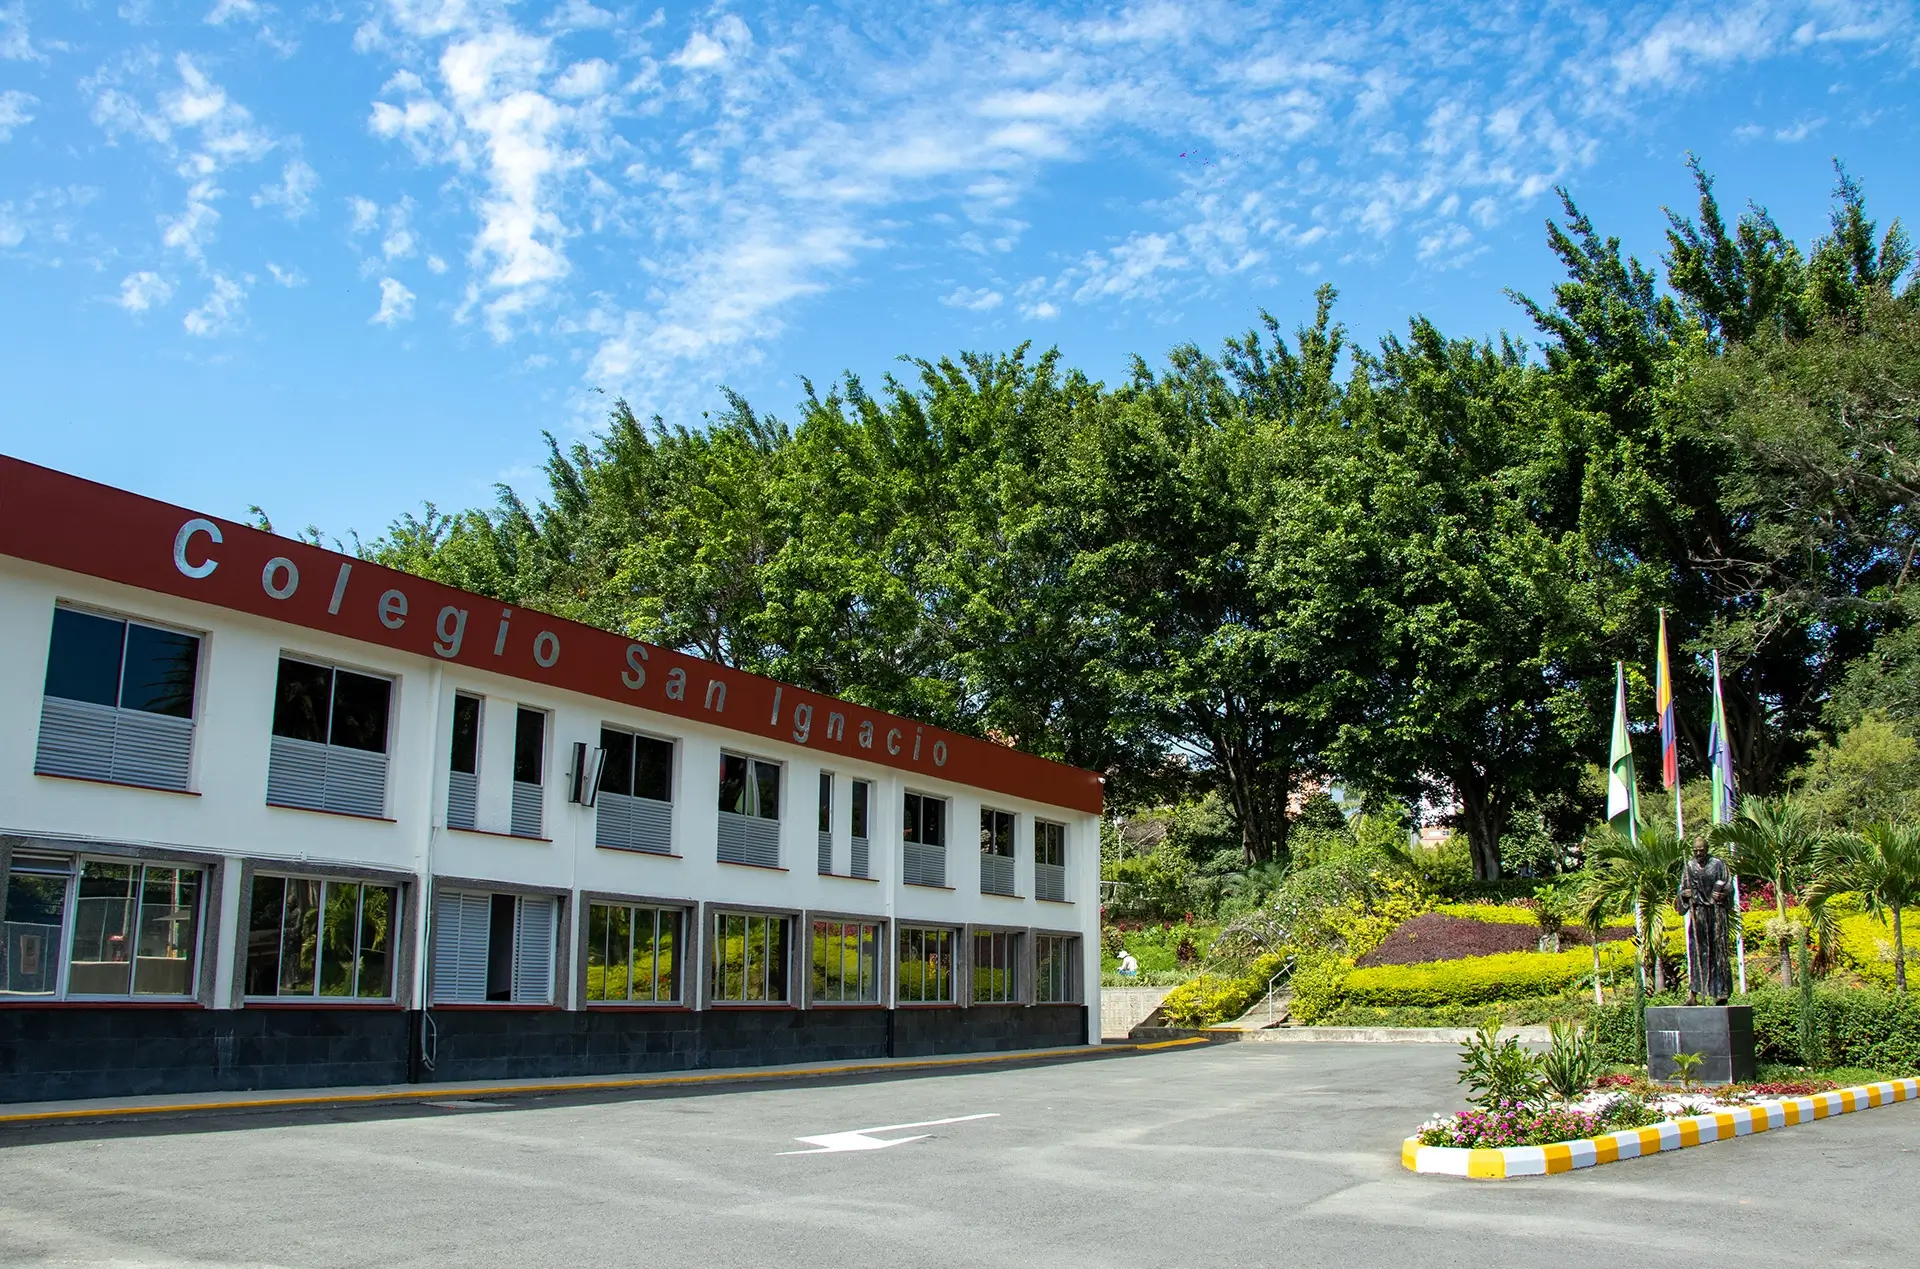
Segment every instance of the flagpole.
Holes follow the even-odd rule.
[[[1715,823],[1726,823],[1731,821],[1733,792],[1729,746],[1722,695],[1719,658],[1717,649],[1712,652],[1714,698],[1712,759],[1715,790],[1713,817]],[[1737,868],[1732,870],[1733,913],[1739,990],[1742,995],[1747,993],[1747,981],[1744,948],[1744,921]]]

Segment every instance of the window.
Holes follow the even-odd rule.
[[[1018,1000],[1014,954],[1019,935],[1009,932],[976,932],[973,937],[972,987],[971,998],[975,1003],[1009,1003]]]
[[[823,771],[819,774],[818,810],[818,874],[827,875],[833,873],[832,817],[834,778],[831,772]]]
[[[1066,903],[1066,826],[1036,819],[1035,824],[1035,879],[1034,892],[1037,899]]]
[[[585,999],[590,1002],[674,1003],[680,1000],[679,969],[684,913],[679,909],[593,903],[589,907],[586,985]]]
[[[725,753],[721,754],[718,858],[724,862],[779,867],[779,822],[781,766],[775,762]]]
[[[1076,1003],[1079,997],[1078,982],[1073,963],[1078,940],[1069,936],[1036,935],[1034,939],[1035,949],[1035,985],[1034,998],[1037,1003]]]
[[[981,812],[981,893],[1011,896],[1015,894],[1015,846],[1016,816],[1009,812],[983,808]]]
[[[596,844],[603,847],[672,854],[671,829],[672,821],[671,806],[674,747],[671,742],[603,726],[600,745],[605,754],[596,802]]]
[[[384,815],[387,777],[387,753],[392,684],[390,680],[284,656],[280,660],[273,716],[267,802],[274,805],[376,817]]]
[[[447,814],[447,824],[449,828],[472,829],[476,827],[480,739],[484,704],[480,698],[457,693],[454,699]]]
[[[245,992],[248,997],[307,997],[381,1000],[393,997],[393,950],[398,944],[399,888],[358,882],[258,875],[254,876],[246,949]]]
[[[185,997],[194,994],[203,872],[173,865],[86,859],[76,861],[21,853],[10,864],[4,922],[4,966],[0,966],[0,979],[6,992],[56,997]]]
[[[717,1003],[787,1003],[790,917],[734,913],[714,913],[713,921],[710,999]]]
[[[547,717],[546,712],[522,706],[517,710],[511,808],[510,831],[513,836],[539,838],[543,836],[544,816],[544,760]]]
[[[945,799],[908,792],[904,799],[903,830],[903,880],[905,884],[945,887],[945,827],[947,803]]]
[[[869,810],[872,786],[869,781],[855,780],[851,786],[851,848],[850,875],[860,878],[870,878],[870,843]]]
[[[56,606],[52,624],[35,769],[42,774],[100,780],[156,788],[185,790],[189,783],[200,640],[198,636]]]
[[[559,903],[553,897],[449,890],[435,894],[431,951],[431,993],[434,1003],[487,1003],[550,1004]]]
[[[811,1000],[817,1004],[877,1003],[879,999],[878,962],[882,927],[874,923],[827,921],[814,921],[812,928],[812,957]]]
[[[953,950],[954,932],[950,929],[903,926],[899,929],[897,962],[898,968],[897,1003],[951,1003],[955,1000],[953,978]]]
[[[70,859],[45,858],[16,853],[10,865],[4,915],[4,946],[0,948],[0,989],[8,993],[52,996],[58,992],[60,956],[69,885],[73,869]]]

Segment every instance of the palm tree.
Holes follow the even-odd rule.
[[[1737,821],[1715,826],[1712,838],[1729,853],[1730,863],[1738,874],[1772,883],[1776,902],[1781,982],[1790,986],[1792,979],[1791,947],[1786,911],[1786,894],[1799,886],[1812,862],[1817,833],[1813,819],[1800,804],[1784,797],[1766,798],[1751,796],[1743,799]]]
[[[1859,834],[1839,834],[1823,839],[1815,854],[1815,881],[1806,894],[1809,907],[1823,915],[1828,900],[1841,893],[1858,892],[1868,913],[1892,924],[1896,986],[1904,993],[1907,989],[1901,912],[1920,904],[1920,829],[1883,822],[1872,825]]]
[[[1658,952],[1664,935],[1662,909],[1674,900],[1686,846],[1670,824],[1642,820],[1636,837],[1609,823],[1590,832],[1585,844],[1588,878],[1584,894],[1586,918],[1591,925],[1603,914],[1632,914],[1635,919],[1635,939],[1643,965],[1651,964],[1655,991],[1664,990],[1664,973]]]

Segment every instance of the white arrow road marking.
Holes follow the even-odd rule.
[[[825,1153],[877,1150],[927,1138],[930,1134],[919,1134],[903,1138],[879,1139],[869,1134],[896,1132],[914,1128],[938,1126],[996,1117],[997,1112],[971,1115],[795,1138],[817,1148],[809,1150],[780,1152],[781,1155],[807,1155]]]

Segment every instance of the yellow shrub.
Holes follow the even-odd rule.
[[[1578,948],[1556,954],[1522,952],[1463,958],[1413,965],[1388,965],[1356,970],[1346,976],[1341,990],[1346,1004],[1373,1006],[1418,1006],[1469,1005],[1558,994],[1578,985],[1592,973],[1593,950]],[[1631,945],[1624,940],[1601,944],[1602,970],[1624,970],[1633,964]]]
[[[1417,881],[1404,875],[1385,871],[1372,873],[1371,878],[1377,893],[1372,897],[1354,897],[1326,909],[1320,916],[1322,927],[1350,958],[1357,959],[1376,949],[1398,925],[1430,910],[1433,902],[1421,890]]]
[[[1175,1027],[1197,1028],[1210,1026],[1239,1017],[1266,993],[1268,981],[1286,961],[1283,953],[1270,953],[1257,959],[1244,975],[1237,977],[1202,975],[1177,986],[1163,999],[1161,1007],[1164,1017]]]

